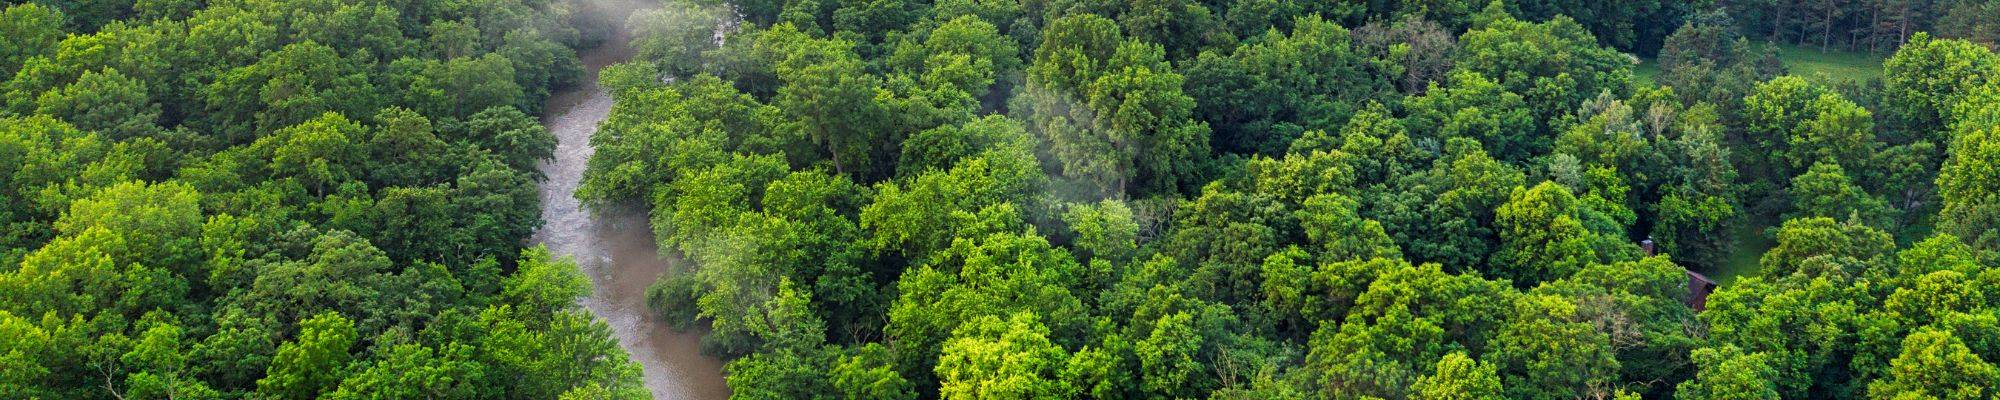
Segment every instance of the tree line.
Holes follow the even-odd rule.
[[[1743,18],[1749,26],[1745,31],[1766,41],[1788,43],[1827,49],[1843,49],[1876,52],[1891,52],[1917,33],[1929,32],[1967,39],[1992,47],[2000,42],[2000,3],[1984,0],[1752,0],[1728,2],[1730,10]]]

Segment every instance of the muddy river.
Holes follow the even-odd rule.
[[[699,354],[700,331],[674,332],[646,305],[646,288],[665,273],[679,273],[680,260],[661,257],[643,209],[588,210],[574,196],[593,150],[588,141],[613,105],[609,93],[595,84],[598,70],[630,57],[622,34],[602,46],[580,53],[587,71],[582,83],[550,98],[542,122],[559,139],[554,158],[538,165],[548,179],[539,189],[544,224],[532,238],[558,255],[573,257],[593,285],[593,294],[581,302],[590,311],[607,322],[623,348],[643,367],[643,382],[656,399],[725,399],[729,395],[719,360]]]

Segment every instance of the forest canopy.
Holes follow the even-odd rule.
[[[548,157],[556,143],[535,117],[553,89],[575,84],[582,71],[574,49],[596,46],[607,32],[575,29],[595,11],[578,4],[511,0],[456,2],[294,1],[114,1],[7,1],[0,21],[0,252],[0,399],[208,399],[573,398],[643,397],[638,368],[616,344],[605,325],[575,304],[589,285],[573,264],[523,241],[540,224],[535,161]]]
[[[678,323],[708,326],[704,350],[728,361],[726,376],[735,398],[968,399],[1065,398],[1357,399],[1586,398],[1985,398],[1996,395],[2000,304],[2000,183],[1996,63],[1990,2],[1625,2],[977,1],[749,1],[670,1],[630,19],[640,57],[605,71],[617,105],[601,130],[580,197],[595,204],[647,206],[662,249],[686,255],[696,270],[662,279],[651,292],[657,310]],[[1877,53],[1880,79],[1858,81],[1792,73],[1778,46]]]
[[[690,264],[651,286],[648,311],[702,334],[702,352],[721,359],[732,399],[1571,399],[1991,399],[2000,394],[2000,2],[1989,0],[1754,1],[854,0],[647,0],[637,8],[574,0],[377,1],[373,0],[0,0],[0,390],[2,399],[624,399],[650,396],[607,324],[577,303],[592,290],[575,262],[528,242],[541,221],[538,166],[558,144],[538,117],[554,92],[590,83],[578,50],[627,44],[632,58],[595,75],[614,101],[576,196],[592,207],[645,209],[660,249]],[[1825,77],[1791,71],[1797,50],[1880,57],[1870,77]]]

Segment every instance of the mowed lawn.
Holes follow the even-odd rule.
[[[1828,51],[1821,51],[1815,46],[1802,46],[1785,44],[1775,46],[1779,59],[1784,63],[1791,74],[1827,83],[1846,81],[1864,82],[1879,77],[1882,71],[1881,65],[1887,54],[1873,54],[1866,52],[1847,51],[1836,49]],[[1634,69],[1635,78],[1641,82],[1652,83],[1661,72],[1656,59],[1646,57]]]

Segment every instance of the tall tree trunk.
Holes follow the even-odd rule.
[[[1772,22],[1772,30],[1769,41],[1775,42],[1781,42],[1783,29],[1785,22],[1785,12],[1790,6],[1789,1],[1774,3],[1775,13]]]
[[[1830,44],[1831,32],[1836,24],[1835,13],[1840,7],[1837,1],[1830,0],[1826,0],[1826,8],[1823,19],[1822,40],[1821,48],[1822,52],[1828,51]]]
[[[1910,34],[1910,26],[1914,4],[1906,4],[1902,7],[1898,7],[1901,11],[1899,21],[1899,29],[1895,41],[1897,49],[1906,41]]]
[[[1879,1],[1872,3],[1871,12],[1871,21],[1868,27],[1869,32],[1867,36],[1869,44],[1869,52],[1878,54],[1880,41],[1879,34],[1881,26],[1881,15],[1883,3]]]

